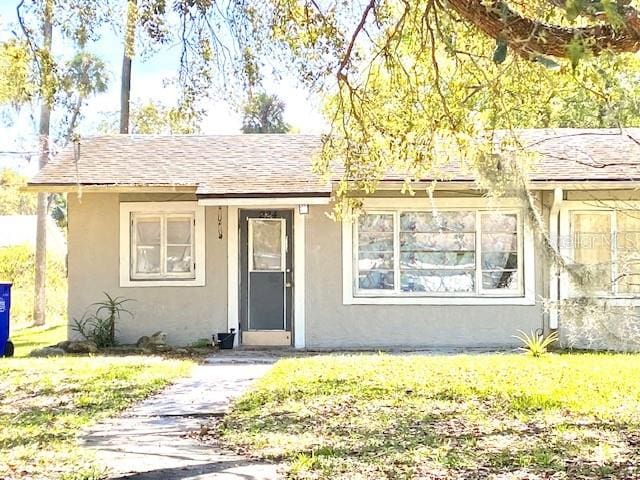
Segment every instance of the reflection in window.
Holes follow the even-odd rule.
[[[481,242],[482,288],[490,290],[495,289],[518,289],[518,253],[517,230],[517,214],[486,213],[481,215],[481,225],[482,233]]]
[[[622,210],[616,211],[600,210],[598,211],[573,211],[570,218],[573,244],[573,260],[578,264],[587,266],[591,275],[590,286],[603,293],[616,294],[640,294],[640,214],[636,211],[628,211]]]
[[[392,214],[370,214],[360,216],[358,220],[358,285],[360,289],[369,290],[394,290],[394,218]]]
[[[486,213],[475,210],[436,211],[407,211],[372,212],[360,215],[356,224],[355,247],[357,258],[357,289],[365,293],[369,291],[389,291],[411,295],[466,294],[478,294],[484,291],[519,291],[519,262],[518,213]]]
[[[438,214],[421,212],[404,212],[400,214],[400,256],[401,290],[408,292],[473,292],[475,273],[475,212],[443,212]]]
[[[251,219],[252,251],[252,270],[257,271],[280,271],[282,268],[282,249],[283,221],[279,219]]]

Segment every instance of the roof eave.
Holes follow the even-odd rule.
[[[29,182],[26,186],[22,187],[20,191],[31,193],[74,193],[78,192],[91,193],[195,193],[198,186],[192,185],[138,185],[108,184],[82,184],[76,183],[72,184],[64,183],[37,183]]]

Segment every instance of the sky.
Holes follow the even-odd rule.
[[[89,47],[90,51],[99,55],[106,64],[110,77],[109,87],[107,91],[90,99],[83,110],[84,116],[78,128],[80,135],[94,135],[99,124],[109,112],[118,112],[120,103],[120,83],[119,79],[123,50],[121,40],[115,32],[105,29],[100,42]],[[131,99],[135,103],[144,103],[150,100],[161,101],[166,104],[172,104],[178,97],[175,87],[165,86],[164,81],[174,75],[178,52],[176,47],[169,46],[148,58],[133,57]],[[36,154],[31,161],[26,161],[24,155],[16,156],[5,152],[34,152],[33,142],[36,138],[38,113],[37,104],[29,108],[25,108],[17,115],[13,113],[6,118],[0,118],[0,167],[11,166],[31,176],[38,170]],[[278,95],[286,104],[285,121],[301,133],[319,133],[326,130],[326,124],[320,112],[321,102],[296,85],[295,78],[286,76],[281,79],[265,78],[264,88],[269,93]],[[212,99],[203,105],[207,113],[201,127],[203,134],[225,134],[240,133],[241,116],[232,105],[221,99]],[[19,0],[0,0],[0,41],[11,38],[11,30],[17,30],[16,6]],[[56,45],[54,36],[54,54],[66,56],[72,53],[68,47]]]

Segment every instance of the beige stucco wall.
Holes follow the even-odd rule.
[[[342,297],[342,252],[341,225],[326,216],[331,207],[312,206],[306,221],[306,346],[311,347],[354,347],[509,346],[519,343],[511,336],[519,330],[528,331],[542,327],[545,316],[541,305],[527,306],[487,305],[481,306],[344,305]],[[81,199],[69,194],[69,318],[80,317],[90,304],[101,299],[103,291],[137,300],[129,305],[136,319],[124,318],[119,326],[119,340],[124,343],[133,343],[139,337],[160,330],[167,331],[171,344],[184,345],[227,328],[227,212],[223,207],[224,239],[218,239],[217,207],[206,207],[206,287],[119,287],[119,201],[169,201],[193,199],[185,196],[134,194],[84,194]],[[536,298],[545,295],[548,287],[543,263],[537,255],[536,274]]]
[[[84,194],[81,198],[74,194],[68,195],[69,227],[68,234],[69,256],[69,318],[80,318],[90,304],[102,299],[104,293],[135,299],[128,306],[134,315],[133,320],[125,315],[118,327],[118,340],[123,343],[134,343],[141,335],[149,335],[159,330],[167,332],[169,343],[176,345],[187,345],[200,338],[210,338],[212,333],[227,330],[227,239],[218,239],[217,228],[218,208],[206,208],[206,287],[145,287],[119,288],[119,201],[183,200],[188,199],[174,195],[157,196],[143,195],[131,196],[106,193]],[[223,225],[227,226],[226,217],[226,207],[223,211]]]
[[[469,305],[465,306],[443,305],[344,305],[342,295],[342,252],[341,225],[326,217],[330,207],[312,206],[307,221],[306,280],[307,284],[306,319],[306,343],[308,347],[425,347],[444,346],[469,347],[514,346],[520,343],[512,337],[519,329],[528,332],[542,327],[545,317],[541,303],[532,306],[486,305]],[[542,265],[536,265],[536,298],[540,296],[545,288]]]

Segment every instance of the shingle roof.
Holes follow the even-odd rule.
[[[322,181],[312,170],[313,159],[321,149],[320,137],[309,135],[229,135],[209,136],[114,135],[82,139],[77,156],[73,145],[62,151],[32,180],[31,185],[169,185],[197,187],[197,194],[220,196],[249,195],[328,195],[331,191],[330,183]],[[640,181],[640,129],[626,129],[622,132],[611,129],[549,129],[545,130],[523,130],[518,132],[522,144],[542,155],[530,175],[532,182],[559,181]],[[473,180],[468,173],[463,173],[456,165],[450,165],[448,180],[463,181]],[[384,180],[395,180],[403,177],[391,174]]]
[[[81,140],[78,151],[72,144],[55,157],[38,173],[30,184],[85,185],[162,185],[197,186],[197,193],[204,195],[266,194],[271,195],[331,193],[331,184],[322,181],[312,171],[312,160],[319,151],[321,144],[318,135],[231,135],[209,136],[181,135],[172,136],[154,135],[115,135],[85,138]]]
[[[519,141],[529,149],[540,154],[539,160],[530,176],[532,181],[595,181],[640,180],[640,127],[621,130],[617,129],[535,129],[518,131]]]

